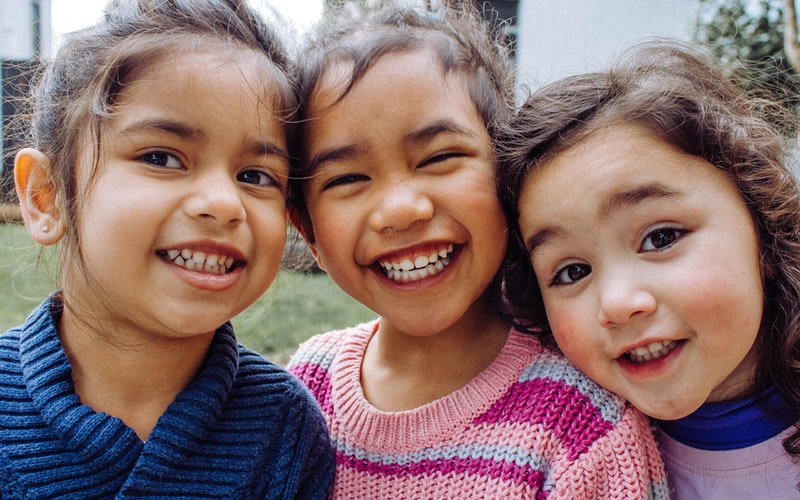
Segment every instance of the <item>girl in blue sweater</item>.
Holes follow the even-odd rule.
[[[29,145],[16,154],[15,182],[25,223],[32,238],[43,246],[61,243],[61,288],[34,310],[25,323],[0,337],[0,498],[200,497],[209,498],[323,498],[333,477],[333,458],[324,422],[314,400],[293,376],[236,343],[229,320],[261,296],[277,275],[284,243],[291,112],[296,108],[285,54],[276,35],[240,0],[117,0],[110,4],[102,23],[69,35],[34,87]]]

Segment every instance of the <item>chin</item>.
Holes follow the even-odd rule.
[[[654,419],[668,421],[676,420],[688,416],[699,408],[703,402],[696,404],[683,404],[679,407],[671,406],[667,408],[663,407],[653,407],[649,405],[637,405],[632,402],[632,404],[644,414]]]

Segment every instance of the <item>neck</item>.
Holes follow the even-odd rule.
[[[442,331],[431,335],[417,336],[400,331],[382,319],[379,329],[368,345],[362,365],[362,383],[365,395],[372,405],[384,411],[401,411],[421,406],[461,388],[492,363],[504,345],[511,325],[491,308],[477,302],[459,321]]]
[[[153,337],[149,340],[136,343],[126,343],[123,339],[144,338],[140,332],[129,332],[131,326],[120,323],[106,322],[107,329],[102,330],[98,326],[105,323],[92,317],[92,324],[81,320],[71,311],[65,307],[59,326],[59,335],[71,365],[75,390],[82,402],[97,411],[118,417],[134,430],[142,440],[146,440],[159,418],[176,397],[192,380],[201,366],[213,336],[213,332],[188,338],[176,339]]]

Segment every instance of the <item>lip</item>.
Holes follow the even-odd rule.
[[[194,288],[207,291],[222,291],[235,285],[242,276],[243,271],[247,264],[244,254],[236,246],[218,242],[203,240],[183,242],[168,245],[156,251],[156,254],[181,281]],[[194,252],[224,256],[231,258],[235,261],[227,272],[220,274],[197,269],[189,269],[173,262],[167,253],[172,250],[182,250],[188,249]]]
[[[645,347],[657,341],[650,341],[641,343],[637,346],[625,350],[616,360],[623,371],[629,376],[633,378],[642,378],[651,377],[662,373],[675,363],[686,344],[686,339],[671,341],[666,340],[662,342],[674,342],[676,345],[666,354],[656,359],[640,362],[634,362],[624,354],[639,347]]]

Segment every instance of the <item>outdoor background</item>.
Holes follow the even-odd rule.
[[[700,43],[731,67],[731,77],[749,92],[756,87],[774,92],[785,105],[797,108],[800,85],[792,61],[800,58],[795,17],[784,19],[785,12],[794,12],[793,0],[443,0],[452,3],[475,1],[486,8],[490,18],[499,21],[515,48],[512,55],[517,68],[519,87],[533,88],[566,75],[603,67],[624,48],[641,39],[662,35]],[[0,0],[0,102],[0,157],[3,161],[0,175],[0,333],[23,322],[28,313],[57,286],[57,255],[50,249],[44,252],[33,244],[20,222],[13,194],[13,153],[17,146],[5,132],[14,113],[13,92],[20,87],[18,68],[52,56],[63,33],[89,25],[100,19],[105,0]],[[316,333],[352,325],[376,316],[341,292],[324,273],[297,273],[283,269],[268,293],[233,321],[240,342],[283,364],[301,341]],[[328,9],[344,0],[249,0],[296,40]]]

